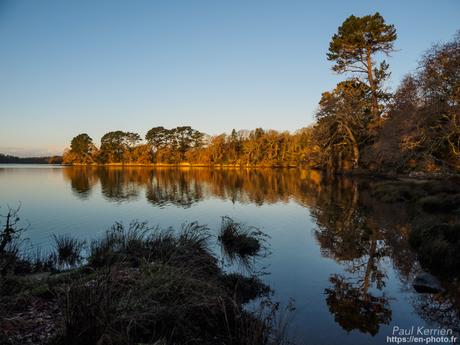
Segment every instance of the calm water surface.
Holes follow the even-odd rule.
[[[410,208],[380,203],[371,196],[372,182],[347,179],[325,181],[318,173],[299,170],[228,170],[194,169],[182,170],[138,168],[87,168],[22,165],[0,165],[0,211],[4,211],[7,204],[14,206],[21,202],[21,220],[30,224],[27,235],[31,242],[45,248],[49,247],[52,233],[69,233],[85,239],[95,238],[116,221],[144,220],[154,225],[179,227],[185,221],[196,221],[207,226],[216,234],[223,216],[258,227],[271,236],[270,242],[271,256],[262,260],[268,274],[262,277],[275,291],[274,299],[284,303],[293,297],[296,308],[290,330],[299,342],[311,344],[387,344],[387,338],[395,325],[405,329],[413,326],[440,327],[459,327],[456,295],[448,293],[442,296],[415,293],[410,283],[414,275],[420,268],[408,244],[407,234],[411,227]]]

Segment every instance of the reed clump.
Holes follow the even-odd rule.
[[[262,250],[266,249],[265,244],[268,236],[257,228],[252,226],[248,226],[244,224],[236,222],[229,217],[223,217],[219,235],[218,238],[223,248],[226,255],[230,257],[238,257],[242,258],[258,256]]]

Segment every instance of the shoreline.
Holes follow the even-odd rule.
[[[150,163],[146,164],[136,163],[97,163],[85,164],[81,163],[65,164],[41,163],[0,163],[3,165],[42,165],[70,167],[101,168],[145,168],[186,169],[204,168],[213,169],[229,169],[233,170],[264,169],[299,169],[315,171],[324,174],[325,176],[374,178],[399,180],[408,182],[412,181],[429,180],[454,179],[460,179],[460,173],[447,172],[443,173],[439,172],[434,172],[412,171],[407,173],[381,172],[374,172],[362,169],[344,172],[337,172],[333,173],[326,170],[315,167],[291,164],[289,165],[263,165],[241,164],[205,164],[183,163]]]
[[[268,165],[238,164],[220,164],[180,163],[149,163],[145,164],[135,163],[107,163],[103,164],[99,163],[85,164],[78,163],[74,164],[60,164],[66,166],[77,166],[100,167],[156,167],[179,168],[193,168],[197,167],[202,168],[307,168],[307,167],[296,165]]]
[[[434,172],[430,173],[421,171],[412,171],[408,173],[378,172],[374,172],[362,169],[353,171],[332,173],[326,170],[310,166],[294,165],[259,165],[223,164],[204,164],[182,163],[177,164],[163,163],[137,164],[139,163],[110,163],[104,164],[97,163],[93,164],[60,164],[64,166],[91,167],[135,167],[158,168],[199,168],[222,169],[301,169],[315,171],[319,172],[327,176],[364,177],[373,178],[411,180],[423,180],[456,179],[460,179],[460,174],[451,172],[447,173]]]

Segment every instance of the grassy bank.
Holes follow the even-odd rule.
[[[21,256],[17,246],[19,235],[10,237],[9,243],[0,253],[0,262],[2,269],[0,284],[1,344],[8,344],[119,344],[285,344],[284,327],[277,322],[279,305],[270,301],[271,291],[255,274],[246,275],[224,272],[218,259],[210,249],[213,238],[206,227],[193,223],[186,224],[179,230],[152,228],[145,223],[133,222],[128,226],[117,223],[98,239],[86,242],[67,236],[54,237],[55,249],[46,255],[37,254],[35,258]],[[245,255],[258,256],[261,249],[260,238],[248,232],[245,242],[250,241],[253,250]],[[254,299],[261,301],[259,309],[249,311],[244,305]],[[14,234],[15,223],[3,228],[2,239],[7,231]],[[233,221],[225,217],[223,227],[233,226]],[[228,240],[220,240],[223,246]]]

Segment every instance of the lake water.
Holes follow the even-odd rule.
[[[0,165],[0,213],[4,214],[8,203],[12,208],[21,202],[20,216],[23,224],[29,224],[27,235],[31,242],[45,249],[49,247],[52,234],[69,233],[80,238],[94,239],[116,221],[144,220],[153,225],[179,227],[183,222],[197,221],[208,226],[215,235],[218,231],[222,216],[230,216],[236,221],[258,227],[270,236],[270,256],[262,260],[268,274],[261,277],[275,290],[274,299],[284,304],[293,297],[296,307],[289,330],[300,343],[317,344],[386,344],[394,326],[405,328],[421,326],[432,328],[447,328],[458,327],[458,295],[447,293],[441,296],[415,293],[410,282],[420,268],[408,243],[408,233],[411,227],[411,207],[380,203],[372,197],[372,181],[347,179],[325,180],[319,173],[295,169],[287,170],[266,169],[254,170],[115,168],[89,168],[25,165]]]

